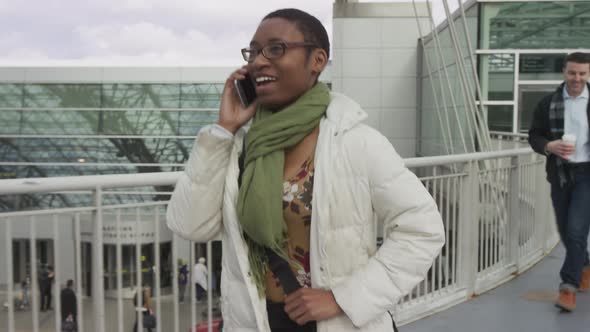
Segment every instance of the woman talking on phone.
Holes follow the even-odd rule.
[[[200,130],[184,172],[178,182],[167,210],[167,225],[175,232],[188,239],[205,243],[221,234],[223,242],[222,275],[222,311],[225,331],[372,331],[393,331],[395,326],[388,311],[424,277],[444,242],[443,226],[435,202],[413,173],[404,167],[402,160],[386,138],[373,129],[361,123],[367,116],[357,103],[342,95],[331,92],[318,78],[328,62],[330,48],[326,30],[315,17],[297,9],[281,9],[264,16],[248,46],[241,51],[247,64],[230,75],[225,84],[217,123]],[[246,108],[240,101],[236,88],[244,85],[249,78],[254,82],[256,97]],[[376,222],[384,223],[387,229],[382,246],[376,247]],[[249,129],[243,127],[252,119]]]

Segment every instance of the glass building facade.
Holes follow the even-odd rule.
[[[481,1],[471,1],[466,4],[467,28],[470,38],[481,89],[481,96],[477,95],[475,82],[464,92],[459,85],[457,62],[458,58],[449,41],[449,25],[445,22],[437,29],[438,41],[434,33],[424,38],[423,59],[421,78],[421,140],[419,146],[419,155],[434,155],[478,151],[477,141],[472,130],[468,129],[469,116],[464,107],[466,98],[483,105],[483,111],[477,108],[479,121],[486,121],[490,130],[517,133],[526,132],[530,124],[533,110],[540,99],[547,94],[552,92],[563,79],[562,74],[563,58],[569,53],[575,51],[590,52],[590,1]],[[454,21],[462,54],[467,55],[469,50],[465,45],[467,41],[462,18],[456,17]],[[470,58],[464,56],[467,80],[474,80]],[[448,81],[442,68],[447,68]],[[453,96],[456,102],[454,108],[452,101]]]
[[[188,158],[195,137],[200,128],[217,120],[220,95],[223,87],[222,83],[134,84],[117,83],[103,84],[39,84],[5,83],[0,86],[0,179],[84,175],[113,174],[170,171],[179,170]],[[18,207],[77,206],[92,198],[81,195],[41,195],[22,197]],[[0,210],[9,210],[14,206],[14,202],[0,202]],[[135,202],[145,199],[152,200],[154,196],[139,195],[131,198]],[[125,198],[108,195],[115,203]],[[160,191],[167,191],[172,188],[156,188]]]

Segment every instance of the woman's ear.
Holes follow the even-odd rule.
[[[316,48],[312,54],[312,72],[315,74],[319,75],[325,68],[328,62],[327,54],[326,51],[320,48]]]

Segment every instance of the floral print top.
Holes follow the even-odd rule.
[[[291,269],[302,287],[311,287],[311,282],[309,258],[310,234],[314,169],[313,154],[302,164],[296,175],[288,179],[283,182],[283,214],[287,229],[287,253],[291,261],[294,261],[300,264],[295,264],[291,263]],[[285,295],[279,281],[274,274],[269,270],[266,277],[266,295],[267,299],[276,302],[284,302]]]

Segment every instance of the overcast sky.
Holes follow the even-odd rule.
[[[295,7],[311,13],[323,22],[331,38],[332,30],[332,0],[0,0],[0,64],[93,64],[114,65],[239,65],[243,62],[238,50],[248,44],[261,18],[270,11],[286,7]],[[442,17],[441,0],[432,0],[436,17]],[[375,0],[371,2],[399,2],[399,0],[389,1]],[[451,4],[456,6],[456,0],[448,0]]]

